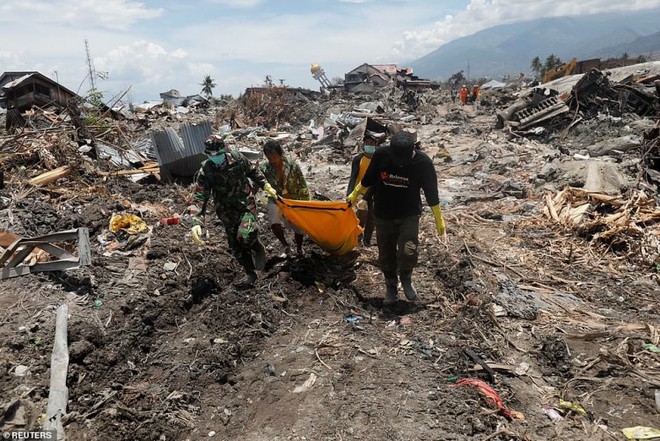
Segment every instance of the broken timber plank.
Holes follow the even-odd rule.
[[[69,354],[67,340],[67,328],[68,308],[67,304],[62,304],[57,308],[56,317],[56,323],[54,343],[51,359],[50,386],[46,416],[43,426],[44,431],[56,430],[58,441],[65,441],[66,437],[61,417],[66,414],[68,401],[68,390],[66,383],[69,359]]]

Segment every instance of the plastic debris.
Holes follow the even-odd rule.
[[[350,316],[345,317],[345,321],[349,323],[355,323],[363,319],[363,317],[358,315],[357,316],[353,315],[348,315]]]
[[[160,224],[163,225],[174,225],[179,224],[181,220],[179,216],[175,216],[167,218],[163,218],[160,220]]]
[[[559,408],[563,409],[568,410],[574,411],[580,415],[586,415],[586,412],[584,408],[578,404],[577,404],[559,399]]]
[[[553,407],[548,405],[546,405],[541,408],[542,412],[546,414],[552,421],[557,422],[561,421],[565,418]]]
[[[487,403],[492,406],[496,406],[499,410],[499,413],[504,416],[511,419],[524,420],[525,418],[524,414],[518,411],[508,409],[504,406],[502,401],[498,394],[487,384],[482,380],[470,378],[465,378],[457,381],[451,386],[454,387],[468,385],[476,387],[485,398]]]
[[[111,232],[116,233],[120,231],[124,231],[129,234],[138,234],[148,229],[147,225],[139,216],[129,213],[124,215],[113,214],[109,223],[109,228]]]
[[[622,433],[626,436],[627,439],[634,440],[652,439],[660,437],[660,430],[653,428],[641,426],[632,427],[621,429]]]
[[[642,346],[643,350],[647,350],[654,353],[660,353],[660,348],[659,348],[655,345],[651,343],[647,343]]]

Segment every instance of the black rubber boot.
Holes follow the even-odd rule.
[[[258,278],[257,273],[253,270],[246,270],[246,274],[239,282],[235,283],[235,287],[240,290],[244,290],[249,289],[253,287]]]
[[[383,305],[387,306],[392,305],[397,302],[398,298],[397,288],[398,284],[398,280],[395,278],[386,278],[385,283],[386,291],[384,300]]]
[[[244,283],[249,286],[253,286],[257,279],[258,278],[256,273],[255,271],[251,271],[246,274],[245,281]]]
[[[400,281],[404,291],[406,298],[411,301],[415,300],[417,296],[417,293],[412,283],[412,271],[404,271],[406,272],[401,272],[400,277]]]
[[[265,248],[261,242],[257,238],[252,246],[254,265],[257,270],[264,270],[266,263],[266,252]]]

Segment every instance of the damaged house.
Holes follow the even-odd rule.
[[[10,109],[15,108],[22,112],[29,109],[33,106],[44,107],[55,104],[65,108],[69,99],[79,96],[77,94],[49,78],[38,72],[34,71],[27,72],[4,72],[0,77],[0,107]]]
[[[77,94],[42,74],[34,71],[4,72],[0,77],[0,107],[7,109],[6,128],[23,125],[21,114],[34,106],[42,108],[54,105],[66,109],[68,101],[79,96]]]
[[[372,65],[365,63],[345,74],[344,85],[344,90],[350,93],[364,92],[369,93],[381,88],[392,85],[406,89],[421,89],[431,87],[431,80],[420,79],[412,74],[413,72],[412,68],[400,68],[394,64],[388,64]]]

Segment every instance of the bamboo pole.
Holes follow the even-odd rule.
[[[57,430],[57,441],[66,441],[66,437],[61,418],[67,412],[68,394],[68,390],[66,382],[69,358],[67,339],[67,328],[68,308],[67,304],[61,304],[56,311],[56,325],[54,343],[51,362],[50,388],[46,415],[46,419],[43,426],[43,430]]]

